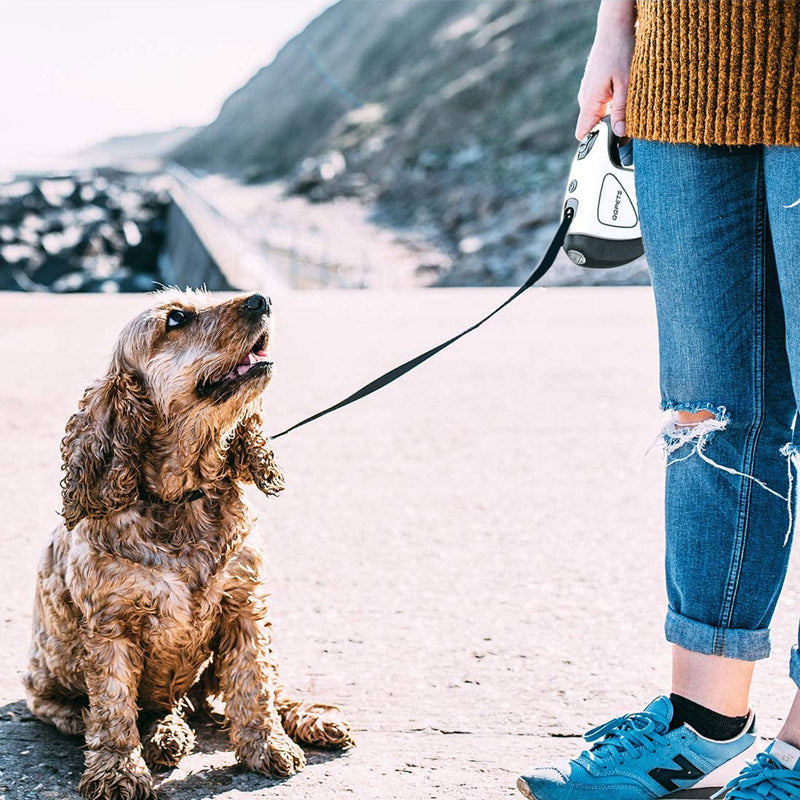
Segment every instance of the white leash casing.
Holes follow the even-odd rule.
[[[570,171],[564,203],[564,210],[571,208],[574,216],[564,241],[564,250],[573,262],[583,267],[604,268],[619,266],[634,260],[643,254],[643,250],[636,199],[630,142],[621,148],[618,137],[612,131],[609,117],[604,117],[580,143]]]

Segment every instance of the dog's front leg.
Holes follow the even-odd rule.
[[[266,618],[266,605],[263,599],[249,596],[226,615],[215,660],[216,670],[225,704],[225,714],[230,726],[230,736],[237,758],[253,771],[278,777],[293,775],[305,766],[305,757],[302,751],[289,737],[284,730],[276,707],[274,682],[275,666],[272,659],[269,625]]]
[[[142,651],[125,637],[94,633],[87,636],[85,642],[85,674],[89,697],[89,709],[86,718],[86,768],[78,787],[79,792],[91,800],[154,800],[156,796],[151,775],[142,757],[140,740],[137,728],[137,696],[143,661]]]

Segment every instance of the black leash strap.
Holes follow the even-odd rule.
[[[542,278],[553,264],[559,249],[562,245],[573,216],[573,209],[567,209],[562,221],[541,261],[522,286],[518,289],[500,305],[479,321],[446,341],[392,369],[375,379],[341,401],[312,415],[271,437],[277,439],[296,429],[359,400],[392,383],[464,336],[480,327]]]

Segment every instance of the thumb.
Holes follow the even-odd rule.
[[[613,97],[611,107],[611,123],[612,129],[617,136],[621,137],[626,135],[626,117],[627,83],[622,81],[614,85]]]

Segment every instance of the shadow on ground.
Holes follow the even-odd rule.
[[[80,738],[65,736],[52,727],[41,722],[31,715],[23,700],[0,706],[0,797],[5,797],[9,800],[32,800],[42,798],[79,798],[74,788],[80,777],[83,765],[82,742]]]
[[[31,715],[23,700],[0,706],[0,800],[35,800],[55,798],[59,800],[81,800],[75,789],[83,769],[83,738],[65,735]],[[226,732],[212,721],[193,721],[192,726],[198,735],[195,750],[197,755],[196,768],[186,772],[186,765],[193,760],[193,755],[188,756],[177,769],[155,773],[159,797],[180,800],[205,800],[232,789],[242,792],[253,792],[268,789],[283,782],[249,772],[234,762]],[[326,762],[341,756],[336,753],[305,749],[308,765]],[[223,764],[207,764],[210,756],[219,756]]]

